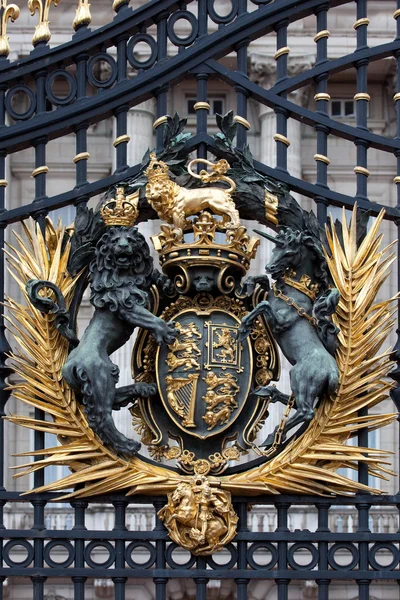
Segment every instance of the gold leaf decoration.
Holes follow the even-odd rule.
[[[37,10],[39,14],[39,22],[36,27],[32,42],[33,46],[36,46],[40,42],[47,43],[51,38],[51,33],[49,27],[50,22],[49,19],[49,15],[50,7],[52,3],[56,6],[62,1],[60,0],[28,0],[28,7],[31,13],[31,16],[34,16]]]
[[[340,330],[337,358],[341,374],[340,386],[335,397],[325,397],[317,408],[315,417],[303,434],[289,442],[280,454],[258,467],[239,474],[208,478],[210,483],[239,495],[266,493],[347,494],[362,491],[380,492],[335,472],[341,467],[356,469],[359,461],[365,462],[374,477],[387,479],[389,453],[381,450],[347,445],[348,440],[364,427],[370,430],[387,425],[396,418],[396,414],[371,414],[362,417],[358,411],[366,407],[372,409],[387,398],[392,385],[385,377],[392,366],[389,351],[376,355],[392,327],[392,300],[376,302],[376,295],[389,273],[393,258],[388,249],[379,249],[383,238],[378,232],[384,212],[376,219],[360,247],[356,245],[356,207],[349,227],[343,215],[343,248],[333,223],[327,230],[330,253],[326,257],[333,280],[341,295],[335,321]],[[44,315],[31,306],[25,291],[26,282],[32,278],[50,280],[60,288],[69,307],[77,277],[72,279],[66,270],[70,244],[63,242],[65,232],[59,224],[56,230],[48,219],[45,238],[37,225],[25,227],[25,240],[16,235],[17,247],[7,251],[8,260],[26,303],[21,304],[9,298],[6,303],[9,326],[20,348],[11,357],[19,381],[10,386],[14,396],[30,406],[40,408],[50,417],[44,421],[25,416],[10,415],[9,420],[22,426],[55,434],[62,445],[38,451],[26,452],[18,456],[44,456],[42,460],[18,466],[22,471],[15,476],[25,475],[50,465],[69,465],[72,473],[62,479],[34,490],[62,492],[68,488],[82,487],[60,497],[82,497],[124,490],[129,495],[138,493],[163,494],[175,490],[179,482],[190,483],[191,479],[164,467],[145,462],[137,457],[126,461],[104,446],[88,426],[83,410],[62,377],[62,367],[67,357],[68,343],[57,331],[53,315]]]
[[[80,27],[86,25],[90,25],[92,16],[91,18],[90,5],[89,0],[78,0],[78,7],[76,10],[76,14],[75,18],[73,22],[73,27],[75,31]]]
[[[129,4],[129,0],[114,0],[113,2],[112,9],[116,12],[118,12],[119,8],[123,5],[127,5]]]
[[[63,244],[65,230],[59,225],[55,230],[49,218],[46,224],[46,234],[44,238],[38,225],[24,226],[26,242],[16,234],[17,248],[11,247],[7,254],[8,261],[12,267],[10,271],[17,283],[26,303],[20,304],[8,297],[5,306],[9,313],[7,320],[11,331],[20,348],[18,352],[12,353],[13,367],[20,382],[10,385],[14,397],[33,407],[43,410],[51,418],[45,421],[25,416],[11,415],[8,420],[21,426],[57,435],[62,446],[24,453],[17,456],[44,456],[44,460],[17,466],[22,470],[16,477],[29,474],[50,465],[70,465],[75,472],[58,482],[44,486],[35,491],[57,491],[85,483],[85,490],[69,494],[75,496],[96,494],[139,486],[143,483],[166,483],[168,491],[176,486],[177,475],[167,470],[149,465],[135,458],[130,461],[122,460],[105,447],[89,428],[81,406],[76,402],[74,394],[62,377],[62,368],[67,358],[68,342],[56,329],[54,315],[45,315],[36,310],[29,302],[25,289],[26,283],[33,278],[50,281],[58,286],[65,297],[68,309],[78,277],[71,278],[67,271],[70,243]],[[170,473],[174,482],[168,485]]]

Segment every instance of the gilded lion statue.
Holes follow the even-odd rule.
[[[239,213],[231,196],[236,187],[234,181],[224,175],[229,168],[229,163],[225,160],[221,160],[214,164],[203,159],[193,160],[187,167],[192,176],[199,179],[204,183],[211,183],[219,181],[226,181],[230,187],[226,189],[217,187],[210,187],[190,189],[183,188],[169,178],[167,164],[158,160],[155,154],[151,152],[149,165],[145,172],[148,180],[146,187],[146,197],[149,203],[161,219],[172,225],[178,238],[182,237],[184,231],[189,225],[187,217],[196,215],[203,210],[209,209],[214,213],[224,218],[224,223],[228,230],[237,229],[240,225]],[[212,167],[214,173],[210,174],[203,169],[199,174],[192,172],[192,166],[199,162],[206,163]]]

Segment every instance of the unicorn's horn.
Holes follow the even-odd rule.
[[[271,236],[268,234],[258,230],[253,230],[254,232],[263,237],[267,239],[275,244],[279,246],[283,246],[284,245],[283,242],[275,237]]]

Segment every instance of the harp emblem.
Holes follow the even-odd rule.
[[[246,391],[249,386],[249,372],[246,376],[242,365],[251,363],[249,343],[239,343],[236,335],[239,325],[237,317],[224,311],[217,310],[203,311],[186,310],[173,318],[180,334],[174,342],[166,347],[161,347],[158,352],[157,368],[158,384],[161,398],[169,414],[180,429],[202,439],[219,434],[231,424],[240,413],[247,395]]]

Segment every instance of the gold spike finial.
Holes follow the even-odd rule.
[[[49,27],[49,13],[51,2],[56,6],[60,3],[61,0],[28,0],[28,7],[33,17],[36,11],[40,12],[39,13],[39,23],[36,27],[35,33],[32,40],[32,43],[35,47],[38,43],[43,42],[47,43],[51,37],[51,33]]]
[[[78,7],[76,11],[76,15],[73,23],[73,27],[76,31],[80,26],[87,25],[91,24],[91,18],[90,5],[89,0],[78,0]]]
[[[114,0],[113,4],[112,6],[113,10],[117,12],[120,6],[124,4],[129,4],[129,0]]]
[[[1,10],[1,19],[0,42],[0,56],[4,56],[6,57],[9,55],[10,51],[9,39],[7,35],[7,22],[9,18],[13,22],[18,18],[20,14],[20,10],[18,6],[14,4],[7,5],[7,0],[1,0],[0,6]]]

